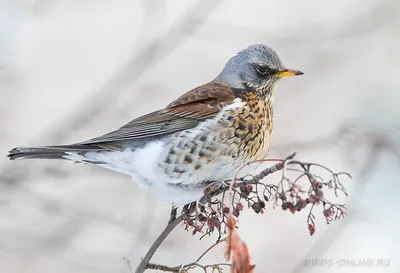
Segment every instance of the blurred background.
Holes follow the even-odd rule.
[[[229,57],[250,44],[263,43],[274,47],[288,67],[305,71],[305,76],[285,80],[280,86],[276,95],[274,135],[270,157],[284,157],[294,150],[299,150],[299,158],[320,163],[339,171],[351,172],[353,179],[343,181],[350,194],[346,201],[350,210],[346,219],[325,225],[322,214],[318,216],[316,235],[310,237],[307,229],[306,212],[294,215],[268,206],[265,215],[256,215],[250,211],[241,216],[239,232],[248,245],[257,272],[400,272],[400,136],[399,132],[400,102],[400,2],[396,0],[346,0],[326,1],[314,0],[248,1],[186,0],[174,1],[152,0],[0,0],[0,150],[2,155],[0,159],[0,271],[8,273],[129,272],[124,257],[135,266],[168,221],[170,207],[154,199],[152,195],[136,186],[128,177],[95,167],[58,161],[8,161],[5,156],[8,150],[16,146],[70,143],[85,140],[115,129],[139,115],[161,108],[181,94],[212,79],[218,74]],[[154,256],[153,262],[174,266],[194,261],[216,238],[208,237],[200,241],[182,228],[176,229]],[[322,259],[385,260],[387,266],[308,266],[310,261]],[[208,255],[204,262],[224,261],[221,247]]]

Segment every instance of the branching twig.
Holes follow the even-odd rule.
[[[219,263],[206,265],[202,265],[199,263],[202,258],[212,249],[218,245],[223,242],[225,242],[225,239],[224,239],[217,242],[211,246],[199,256],[199,257],[196,261],[183,265],[172,267],[158,264],[150,263],[147,266],[148,269],[152,269],[171,272],[187,272],[187,271],[196,267],[200,267],[201,268],[206,272],[207,268],[210,268],[215,269],[220,272],[221,271],[220,267],[223,266],[230,266],[230,264],[226,263]]]
[[[224,266],[230,267],[231,265],[228,263],[219,263],[204,265],[202,265],[197,262],[192,262],[192,263],[180,266],[172,267],[167,266],[158,264],[151,264],[153,263],[148,264],[148,269],[161,270],[161,271],[174,272],[181,272],[183,273],[185,272],[196,267],[202,268],[206,273],[208,268],[211,268],[218,271],[218,272],[222,273],[222,271],[221,267]]]
[[[210,183],[204,188],[204,196],[195,202],[184,207],[182,215],[168,225],[149,250],[136,269],[135,273],[142,273],[147,269],[154,269],[172,272],[185,272],[196,267],[202,268],[206,273],[208,268],[221,272],[222,263],[207,265],[202,265],[198,262],[213,248],[224,240],[219,240],[226,231],[228,214],[230,221],[234,221],[232,217],[238,217],[244,207],[242,202],[246,202],[248,207],[257,213],[263,213],[267,202],[273,200],[274,208],[280,203],[282,209],[294,213],[308,207],[310,208],[307,220],[309,231],[311,235],[315,232],[314,213],[316,205],[320,205],[323,209],[322,214],[328,223],[334,220],[343,218],[346,213],[346,205],[330,203],[324,196],[324,189],[332,190],[337,197],[339,191],[347,197],[347,193],[338,176],[351,175],[342,172],[336,173],[324,166],[316,163],[303,162],[295,159],[296,151],[284,159],[268,159],[249,162],[239,167],[233,176],[232,180]],[[158,264],[150,263],[150,259],[163,241],[174,228],[184,219],[186,229],[193,228],[193,234],[205,231],[204,236],[217,230],[218,234],[217,242],[208,249],[194,262],[179,266],[172,267]],[[254,176],[248,175],[241,178],[236,177],[242,169],[249,165],[264,162],[278,162]],[[281,177],[277,184],[268,184],[261,182],[265,177],[282,170]],[[331,178],[326,180],[311,171],[315,169],[319,169],[329,173]],[[224,203],[225,191],[229,192],[228,205]],[[308,189],[304,190],[300,182],[308,182]],[[297,176],[292,180],[289,173]]]
[[[297,152],[298,151],[295,151],[286,158],[286,159],[279,163],[269,168],[265,169],[261,172],[253,177],[251,180],[247,181],[245,182],[249,184],[254,184],[258,182],[267,176],[275,172],[283,169],[285,161],[293,159],[296,156]]]

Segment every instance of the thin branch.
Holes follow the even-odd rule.
[[[135,271],[135,273],[143,273],[146,269],[147,268],[152,257],[157,250],[161,244],[167,237],[170,233],[177,225],[183,221],[183,217],[177,217],[173,222],[169,223],[150,248],[144,257],[139,264]]]
[[[202,253],[196,261],[197,262],[198,262],[211,250],[216,246],[220,244],[221,242],[225,242],[226,240],[227,239],[222,239],[215,243],[211,246],[204,252]]]
[[[251,180],[245,182],[248,183],[253,184],[260,181],[261,180],[267,176],[273,173],[282,169],[283,169],[284,165],[285,165],[285,161],[291,160],[296,156],[297,152],[296,151],[291,154],[283,161],[271,167],[264,170],[258,174],[254,176]]]
[[[226,263],[218,263],[214,264],[204,265],[199,264],[200,260],[211,250],[218,245],[223,242],[225,242],[226,238],[215,243],[202,253],[196,261],[186,264],[172,267],[164,265],[152,263],[148,263],[146,267],[147,269],[151,269],[164,271],[173,272],[185,272],[195,267],[199,267],[203,269],[205,272],[207,268],[219,269],[218,268],[218,267],[223,266],[230,266],[230,264]]]
[[[268,162],[273,161],[280,161],[282,162],[278,163],[271,167],[264,170],[255,176],[254,177],[254,178],[249,181],[244,182],[244,183],[249,184],[255,184],[268,175],[280,170],[284,168],[285,165],[287,160],[292,160],[296,154],[297,152],[295,151],[284,160],[280,159],[265,159],[255,160],[242,165],[238,168],[233,176],[228,190],[230,199],[229,208],[230,214],[232,214],[233,210],[233,205],[232,201],[233,195],[233,188],[238,186],[236,184],[237,176],[242,169],[247,166],[256,163]]]
[[[227,266],[229,267],[232,265],[228,263],[219,263],[206,265],[202,265],[196,262],[191,262],[193,263],[186,264],[181,266],[171,267],[163,265],[150,263],[149,265],[148,263],[148,269],[161,270],[161,271],[172,272],[186,272],[190,269],[197,267],[198,267],[202,268],[206,273],[207,268],[212,268],[218,270],[219,272],[223,272],[222,271],[219,267],[223,266]]]

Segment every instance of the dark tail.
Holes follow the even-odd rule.
[[[8,156],[10,160],[25,159],[66,159],[62,156],[69,152],[81,152],[98,151],[103,149],[99,147],[95,147],[88,145],[84,145],[77,144],[73,145],[64,145],[54,146],[32,147],[18,147],[11,150],[7,156]]]

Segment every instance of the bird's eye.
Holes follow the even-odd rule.
[[[257,68],[256,66],[256,71],[260,74],[262,75],[266,75],[269,71],[270,69],[266,66],[258,66]]]

